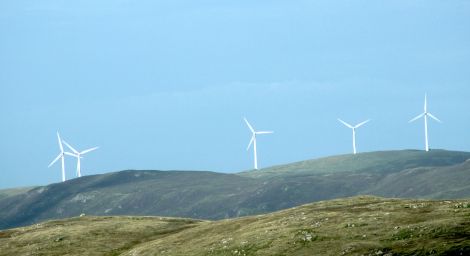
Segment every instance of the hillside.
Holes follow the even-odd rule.
[[[77,216],[83,213],[97,215],[148,215],[181,216],[196,218],[222,219],[237,215],[236,208],[245,198],[249,198],[257,187],[256,183],[251,179],[231,174],[225,174],[206,172],[180,171],[124,171],[113,173],[84,177],[33,189],[25,193],[5,198],[0,201],[0,229],[5,228],[30,224],[45,220]]]
[[[218,221],[203,221],[187,219],[150,217],[102,217],[88,216],[48,222],[26,227],[0,231],[0,255],[170,255],[388,255],[470,255],[470,249],[470,202],[466,200],[452,201],[438,201],[387,199],[366,196],[319,202],[269,214]]]
[[[35,187],[20,187],[22,188],[5,189],[1,189],[0,192],[0,199],[16,195],[21,194],[23,194],[34,188]]]
[[[364,172],[386,174],[397,172],[406,169],[421,167],[437,167],[454,165],[465,161],[470,158],[470,152],[465,152],[438,150],[438,149],[427,152],[419,150],[408,150],[382,151],[342,155],[328,157],[304,161],[272,167],[255,171],[242,172],[241,175],[249,177],[263,177],[290,176],[318,174],[330,174],[342,172]]]
[[[83,213],[91,215],[152,215],[216,220],[271,212],[292,207],[311,202],[367,194],[389,197],[418,198],[470,198],[470,153],[439,150],[428,152],[409,150],[365,153],[330,157],[236,174],[227,174],[211,172],[171,171],[125,171],[84,177],[21,192],[0,198],[0,229],[29,225],[46,220],[73,217]]]

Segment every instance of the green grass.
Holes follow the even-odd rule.
[[[196,255],[389,255],[468,255],[470,251],[470,200],[439,201],[388,199],[368,196],[357,197],[318,202],[268,214],[227,220],[211,221],[150,217],[93,217],[89,216],[48,222],[26,227],[0,231],[0,255]]]
[[[63,255],[67,254],[76,255],[117,255],[126,251],[136,245],[144,243],[148,241],[158,239],[194,226],[201,221],[185,219],[175,219],[148,217],[91,217],[85,216],[64,220],[52,221],[34,225],[33,226],[0,232],[0,255],[25,255],[31,252],[35,255]]]

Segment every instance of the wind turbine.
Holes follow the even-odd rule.
[[[360,123],[354,126],[353,126],[338,118],[338,122],[339,121],[345,125],[347,127],[352,129],[352,133],[353,141],[352,140],[353,148],[353,153],[355,154],[357,153],[356,146],[356,129],[370,121],[371,120],[367,120]]]
[[[257,154],[257,147],[256,136],[262,134],[271,134],[275,132],[271,131],[255,131],[254,129],[247,120],[245,117],[244,120],[252,133],[252,135],[251,139],[247,148],[248,151],[250,147],[253,143],[254,159],[254,169],[256,170],[258,169]]]
[[[73,151],[73,153],[67,152],[63,153],[77,158],[77,176],[80,177],[81,177],[80,163],[81,156],[94,150],[98,149],[100,147],[95,147],[88,149],[84,150],[80,152],[75,149],[71,146],[65,141],[63,141],[63,142],[69,149]]]
[[[48,168],[49,168],[56,162],[60,159],[61,159],[62,175],[62,181],[64,182],[66,178],[65,177],[65,164],[64,160],[65,156],[64,147],[63,149],[62,141],[60,137],[59,132],[57,132],[58,144],[59,144],[60,152],[58,156],[49,164]]]
[[[425,93],[424,108],[424,112],[414,118],[409,121],[409,123],[413,122],[422,117],[424,117],[425,138],[425,151],[429,151],[428,132],[428,125],[427,118],[428,116],[433,119],[441,123],[443,123],[439,119],[427,111],[427,96]]]

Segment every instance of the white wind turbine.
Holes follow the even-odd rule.
[[[58,144],[59,144],[60,152],[58,156],[49,164],[48,168],[52,166],[52,165],[60,159],[61,159],[62,175],[62,181],[64,182],[66,178],[65,177],[65,165],[64,161],[65,155],[64,149],[62,143],[62,141],[60,137],[59,132],[57,132]]]
[[[338,122],[339,121],[349,128],[353,129],[352,130],[352,134],[353,140],[352,142],[353,146],[353,153],[355,154],[357,153],[356,146],[356,129],[370,121],[371,120],[367,120],[360,123],[354,126],[353,126],[338,118]]]
[[[247,148],[248,151],[250,147],[253,143],[254,157],[254,169],[258,170],[257,153],[257,147],[256,136],[262,134],[271,134],[275,132],[271,131],[255,131],[254,129],[247,120],[245,117],[244,120],[252,133],[252,135],[251,139]]]
[[[439,122],[442,122],[439,119],[427,111],[427,96],[425,93],[424,108],[424,112],[414,118],[409,121],[409,123],[413,122],[422,117],[424,117],[425,138],[425,151],[429,151],[428,132],[428,125],[427,118],[428,116],[435,120]]]
[[[80,152],[75,149],[71,146],[65,141],[63,141],[63,142],[69,149],[73,151],[73,153],[67,152],[63,153],[77,158],[77,176],[80,177],[81,177],[80,163],[81,156],[94,150],[98,149],[100,147],[95,147],[88,149],[84,150]]]

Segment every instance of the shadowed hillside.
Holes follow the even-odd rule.
[[[18,192],[0,198],[0,229],[28,225],[46,220],[77,216],[83,213],[93,215],[151,215],[208,219],[222,219],[271,212],[315,201],[346,197],[364,194],[370,194],[388,197],[421,198],[465,198],[470,196],[470,153],[439,150],[428,152],[412,150],[363,153],[355,155],[344,155],[306,161],[254,171],[231,174],[208,172],[174,171],[125,171],[84,177],[46,186]]]
[[[256,255],[447,255],[470,255],[470,221],[468,217],[470,213],[470,202],[465,200],[453,201],[437,201],[388,199],[366,196],[350,198],[319,202],[269,214],[218,221],[202,221],[187,219],[148,217],[97,217],[89,216],[48,222],[22,228],[0,231],[0,255],[84,255]]]
[[[256,188],[256,183],[252,179],[230,174],[223,174],[207,172],[177,171],[124,171],[114,173],[84,177],[33,189],[25,193],[5,198],[0,201],[0,228],[31,224],[44,220],[77,216],[83,213],[97,215],[149,215],[182,216],[197,218],[204,218],[221,219],[237,215],[237,205],[241,204],[244,199],[250,197]]]
[[[22,188],[4,189],[0,190],[0,199],[16,195],[25,193],[30,190],[34,188],[35,187],[22,187]]]

